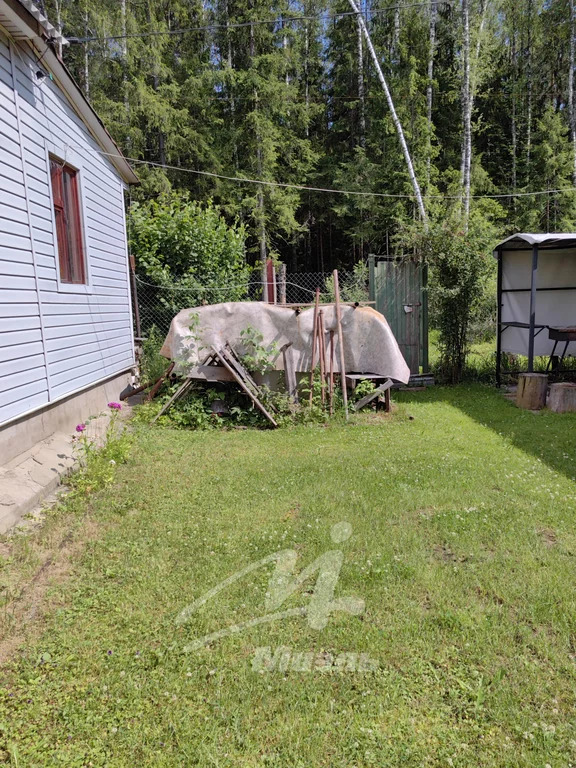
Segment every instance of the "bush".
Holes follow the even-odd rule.
[[[448,218],[430,225],[428,232],[421,231],[413,235],[412,245],[429,266],[429,282],[428,287],[431,312],[431,325],[439,331],[438,345],[439,359],[437,374],[440,380],[449,383],[456,383],[462,380],[466,369],[466,361],[473,338],[482,339],[490,338],[494,332],[493,316],[495,304],[493,278],[495,267],[491,252],[492,231],[481,218],[471,221],[467,231],[457,219]]]
[[[251,271],[245,260],[245,233],[242,225],[229,225],[210,201],[204,204],[189,200],[187,195],[173,193],[145,203],[133,203],[129,211],[128,228],[130,249],[135,259],[137,276],[141,279],[138,288],[140,301],[142,326],[146,334],[153,323],[165,331],[174,315],[182,309],[202,304],[244,299],[247,294],[247,285]]]

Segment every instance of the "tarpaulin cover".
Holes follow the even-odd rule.
[[[162,355],[176,362],[175,372],[194,374],[194,369],[204,362],[212,346],[220,349],[227,341],[240,355],[245,352],[242,343],[241,331],[251,327],[263,336],[262,346],[268,347],[275,342],[278,350],[288,343],[292,344],[295,370],[301,372],[310,371],[311,360],[314,308],[307,308],[297,312],[295,308],[258,302],[230,302],[182,310],[173,320],[161,351]],[[401,353],[395,338],[384,316],[370,307],[357,307],[342,305],[341,312],[346,373],[369,373],[407,383],[410,376],[410,371]],[[335,348],[334,371],[339,372],[338,338],[335,305],[322,305],[327,350],[329,355],[329,331],[334,330]],[[273,363],[276,370],[283,370],[283,356],[280,352]]]

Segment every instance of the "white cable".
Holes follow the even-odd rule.
[[[138,163],[157,167],[227,180],[242,183],[246,183],[319,192],[349,195],[379,197],[386,198],[415,199],[414,194],[403,194],[383,193],[367,191],[355,191],[330,188],[324,188],[288,183],[229,176],[206,171],[197,170],[131,158],[123,158],[129,162]],[[473,199],[496,199],[535,196],[576,191],[576,186],[569,187],[525,192],[472,195]],[[461,195],[431,194],[424,194],[424,198],[456,200],[460,199]],[[102,154],[117,157],[123,157],[120,155],[112,155],[102,152]]]
[[[157,30],[139,33],[128,33],[119,35],[99,37],[66,37],[68,42],[74,44],[84,44],[90,42],[100,42],[112,40],[135,39],[165,35],[170,36],[188,33],[221,29],[226,30],[262,25],[273,25],[304,21],[327,21],[356,15],[371,16],[386,13],[393,10],[429,6],[429,1],[397,5],[391,5],[385,8],[368,10],[357,13],[351,11],[334,14],[308,15],[289,17],[279,17],[267,20],[263,19],[256,19],[248,21],[224,24],[213,24],[175,29]],[[452,2],[448,1],[441,3],[448,7],[452,7]]]
[[[130,158],[118,153],[110,153],[90,148],[92,151],[107,157],[118,158],[133,163],[226,180],[235,182],[319,192],[345,195],[400,199],[415,199],[414,194],[401,194],[366,191],[356,191],[331,188],[325,188],[289,183],[254,179],[243,177],[237,177],[165,164],[152,161]],[[529,197],[561,193],[576,192],[576,186],[539,190],[527,192],[500,193],[472,195],[472,199],[507,199],[521,197]],[[425,193],[423,199],[459,200],[462,195],[430,194]],[[76,149],[86,150],[86,147],[72,147]]]

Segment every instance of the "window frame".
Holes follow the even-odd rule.
[[[87,217],[86,206],[83,185],[83,174],[84,170],[81,156],[67,147],[59,147],[46,142],[45,151],[50,207],[52,226],[57,285],[58,293],[89,294],[93,292],[89,243],[86,225]],[[64,281],[61,272],[54,194],[52,184],[51,161],[59,162],[76,172],[76,185],[77,191],[80,235],[82,244],[84,273],[84,283],[73,283]]]

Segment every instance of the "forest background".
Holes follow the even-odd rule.
[[[326,272],[335,267],[351,270],[370,254],[426,257],[431,265],[433,316],[440,327],[456,314],[455,338],[467,337],[470,321],[492,312],[495,305],[491,248],[498,239],[517,231],[574,231],[576,219],[576,116],[574,88],[576,12],[574,0],[457,0],[453,2],[398,0],[271,0],[36,0],[71,43],[62,49],[62,56],[127,157],[132,158],[142,183],[130,192],[140,209],[132,219],[148,239],[151,217],[173,215],[175,190],[213,207],[242,236],[249,265],[271,257],[286,264],[288,271]],[[363,25],[372,40],[392,101],[386,98]],[[418,186],[416,190],[400,142],[398,123],[405,138]],[[154,209],[168,192],[168,208]]]

